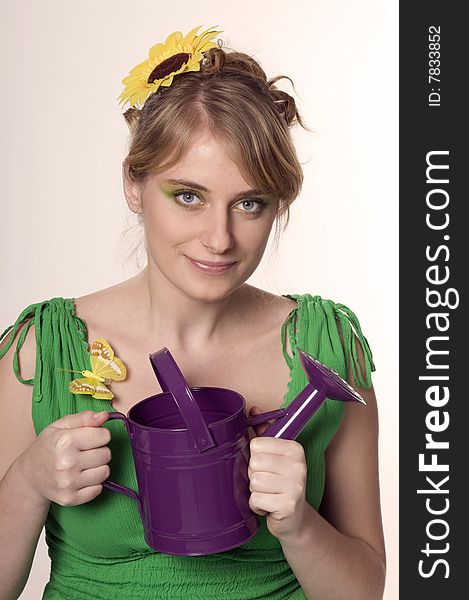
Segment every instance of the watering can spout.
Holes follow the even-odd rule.
[[[327,398],[343,402],[354,401],[366,405],[365,400],[335,371],[325,366],[319,361],[302,350],[298,348],[301,363],[309,382],[307,386],[298,395],[285,410],[285,414],[266,429],[262,435],[286,439],[295,439],[308,423]]]

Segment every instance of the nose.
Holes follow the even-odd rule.
[[[204,215],[202,232],[200,238],[202,244],[210,251],[215,254],[222,254],[228,250],[233,246],[233,237],[231,229],[230,217],[222,206],[217,209],[210,210]]]

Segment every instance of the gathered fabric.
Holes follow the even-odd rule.
[[[279,540],[268,531],[265,516],[259,516],[259,532],[246,543],[232,550],[211,555],[187,557],[156,552],[147,545],[135,500],[103,487],[102,493],[92,501],[78,506],[60,506],[52,501],[45,525],[48,550],[51,561],[50,579],[41,597],[46,600],[151,600],[155,599],[182,600],[260,600],[305,600],[306,596],[284,556]],[[55,370],[59,368],[80,371],[90,368],[88,331],[85,322],[76,315],[74,298],[55,297],[26,307],[1,336],[0,342],[9,335],[7,343],[0,351],[0,360],[11,346],[21,325],[26,324],[17,339],[13,363],[14,372],[20,382],[33,386],[32,417],[37,436],[48,425],[66,415],[86,410],[114,412],[112,401],[94,399],[88,395],[74,395],[67,388],[74,374]],[[285,321],[279,333],[283,354],[290,370],[289,384],[281,407],[286,407],[308,383],[299,359],[298,347],[339,373],[345,380],[351,371],[355,386],[369,388],[371,384],[371,372],[375,370],[371,350],[354,313],[344,305],[305,293],[284,295],[298,303]],[[316,509],[320,507],[325,482],[325,451],[340,425],[344,409],[343,402],[326,401],[295,440],[304,447],[308,470],[305,499]],[[104,423],[113,436],[109,444],[112,454],[110,465],[113,480],[132,489],[138,489],[131,447],[124,424],[119,420]],[[36,340],[36,364],[34,378],[26,380],[21,377],[18,356],[29,328],[34,325]],[[359,364],[356,340],[361,344],[364,356],[364,373]]]

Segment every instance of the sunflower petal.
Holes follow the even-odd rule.
[[[196,37],[197,32],[201,27],[202,26],[198,26],[192,30],[185,36],[184,40],[184,44],[192,45],[194,40]]]
[[[196,43],[193,52],[203,52],[213,47],[217,47],[216,43],[211,41],[215,36],[223,32],[215,30],[207,30],[196,38]]]
[[[149,51],[149,58],[153,59],[157,57],[164,50],[165,46],[165,45],[161,43],[156,43]]]
[[[182,41],[183,37],[181,32],[179,31],[175,31],[177,32],[174,32],[168,36],[165,42],[165,46],[168,47],[175,47]]]

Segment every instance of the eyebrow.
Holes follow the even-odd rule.
[[[181,185],[192,188],[200,190],[206,192],[210,191],[205,187],[200,184],[186,180],[169,179],[166,181],[170,184]],[[269,196],[269,194],[264,193],[258,190],[253,189],[249,189],[235,194],[235,198],[253,195]]]

